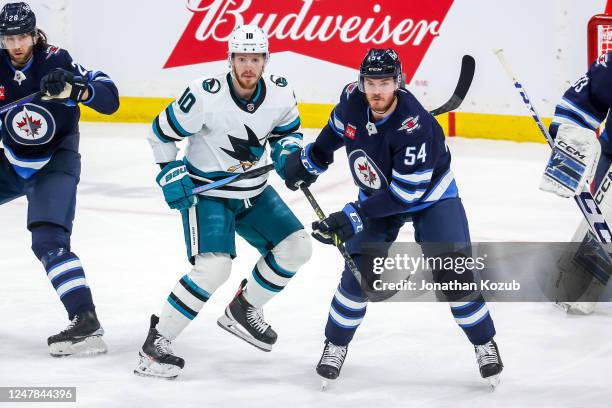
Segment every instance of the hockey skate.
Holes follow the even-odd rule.
[[[499,377],[501,372],[503,369],[503,364],[500,357],[497,345],[492,338],[490,341],[482,345],[474,345],[475,352],[481,376],[488,382],[493,391],[498,386],[500,381]]]
[[[94,309],[76,314],[66,329],[55,335],[48,337],[49,352],[53,357],[62,357],[74,355],[94,355],[108,352],[107,348],[102,338],[104,331],[99,322]]]
[[[328,340],[326,340],[322,356],[316,368],[317,373],[322,377],[321,389],[324,391],[328,388],[330,381],[333,381],[337,379],[339,375],[347,353],[348,346],[338,346],[332,343]]]
[[[236,295],[229,305],[226,307],[224,315],[218,318],[217,323],[222,328],[261,350],[268,352],[272,350],[273,345],[277,339],[277,335],[270,325],[265,322],[262,310],[254,307],[247,301],[243,295],[243,289],[247,282],[245,278],[242,282]]]
[[[171,342],[157,331],[156,326],[159,321],[158,316],[152,315],[151,318],[150,328],[146,339],[139,354],[139,361],[134,373],[137,375],[163,378],[170,379],[175,379],[184,367],[184,360],[174,355],[171,349]]]

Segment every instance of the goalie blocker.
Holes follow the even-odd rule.
[[[547,165],[539,189],[554,193],[562,197],[568,198],[579,194],[593,178],[596,166],[600,156],[601,148],[595,134],[592,130],[570,125],[564,124],[559,127],[551,155]]]

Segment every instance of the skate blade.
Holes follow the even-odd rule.
[[[597,302],[555,302],[555,305],[569,314],[585,315],[589,315],[593,313],[595,309]]]
[[[566,303],[562,302],[555,302],[554,305],[556,307],[562,311],[566,313],[568,313],[570,309],[570,305]]]
[[[100,335],[86,337],[75,343],[69,342],[59,342],[49,345],[49,352],[51,356],[56,357],[79,356],[92,356],[105,353],[107,352],[107,346]]]
[[[500,384],[500,378],[499,374],[485,378],[491,389],[491,391],[495,391],[496,387]]]
[[[217,322],[218,326],[255,347],[263,351],[268,352],[272,351],[272,345],[258,340],[254,338],[247,332],[241,329],[240,324],[230,318],[224,314],[224,315],[218,318]]]
[[[168,364],[162,364],[155,361],[146,356],[142,356],[142,351],[139,355],[139,362],[137,366],[133,371],[135,375],[145,377],[162,378],[160,379],[175,380],[181,371],[180,367]]]
[[[321,381],[321,391],[324,392],[330,387],[334,380],[333,380],[322,378]]]

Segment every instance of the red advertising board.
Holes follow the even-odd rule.
[[[289,51],[352,68],[356,68],[369,48],[394,48],[400,54],[407,80],[411,79],[435,37],[439,35],[442,24],[454,0],[285,0],[281,1],[259,0],[198,0],[188,2],[188,8],[193,14],[164,67],[169,68],[221,60],[227,57],[227,38],[237,24],[257,24],[269,34],[271,53]]]

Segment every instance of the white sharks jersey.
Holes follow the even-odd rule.
[[[231,75],[227,73],[212,77],[198,79],[192,82],[184,92],[154,119],[149,139],[157,164],[176,160],[178,149],[175,142],[187,139],[188,143],[183,160],[188,168],[192,180],[198,185],[203,185],[228,176],[262,167],[268,163],[266,142],[273,147],[291,143],[301,144],[302,134],[296,133],[300,127],[300,120],[294,93],[285,78],[266,74],[259,80],[256,91],[249,100],[241,99],[234,91]],[[203,193],[210,196],[243,199],[252,197],[262,192],[266,185],[268,174],[256,178],[243,180]]]

